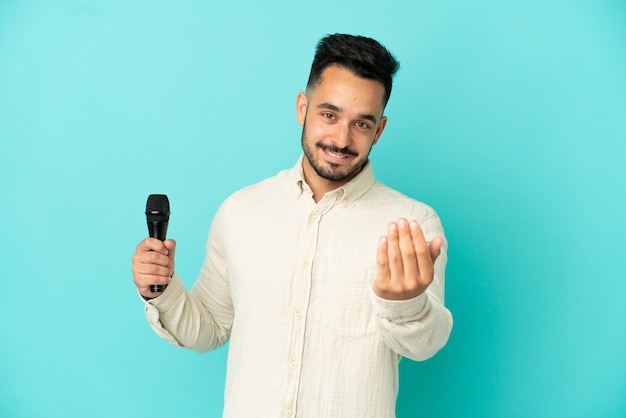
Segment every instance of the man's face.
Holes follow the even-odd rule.
[[[340,187],[358,174],[367,161],[372,147],[378,140],[386,124],[386,117],[382,116],[383,110],[384,87],[382,83],[357,77],[350,71],[337,66],[330,66],[323,73],[321,83],[306,93],[300,93],[297,99],[297,110],[298,122],[303,126],[302,137],[302,145],[305,156],[303,166],[307,182],[313,187],[318,181],[334,188]]]

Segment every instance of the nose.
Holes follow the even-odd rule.
[[[346,124],[336,124],[336,130],[333,143],[334,142],[337,147],[342,149],[347,147],[352,144],[350,127]]]

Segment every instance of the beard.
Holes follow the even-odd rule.
[[[368,162],[368,158],[372,147],[365,156],[356,160],[350,165],[335,164],[319,160],[317,156],[317,149],[321,149],[328,152],[356,157],[360,156],[357,152],[352,150],[348,147],[340,148],[333,145],[327,145],[320,143],[312,143],[306,135],[306,119],[303,125],[301,141],[304,154],[312,168],[320,177],[333,182],[345,182],[356,176]]]

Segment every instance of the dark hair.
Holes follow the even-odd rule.
[[[358,77],[378,81],[384,85],[385,91],[383,106],[387,105],[392,89],[392,78],[399,68],[399,63],[391,53],[377,41],[367,37],[342,34],[333,34],[325,37],[320,40],[317,46],[308,81],[307,88],[311,88],[320,83],[324,70],[331,65],[337,65],[350,71]]]

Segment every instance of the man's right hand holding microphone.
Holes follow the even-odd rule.
[[[134,282],[138,289],[140,294],[146,299],[150,299],[158,297],[163,292],[155,292],[151,291],[151,285],[168,285],[174,272],[176,241],[168,239],[164,241],[154,238],[149,237],[142,241],[137,245],[135,254],[132,257],[132,270],[134,278]]]

